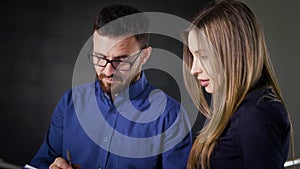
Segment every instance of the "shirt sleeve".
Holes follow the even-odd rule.
[[[192,136],[190,130],[190,122],[187,115],[185,111],[183,110],[177,112],[175,111],[181,109],[179,108],[174,108],[168,121],[167,124],[171,125],[170,124],[170,122],[173,122],[171,126],[170,125],[172,131],[173,132],[169,132],[168,138],[170,138],[163,143],[166,144],[173,144],[173,142],[177,139],[179,139],[175,137],[179,135],[185,135],[183,136],[178,144],[174,145],[174,147],[167,151],[163,153],[162,158],[162,164],[164,169],[170,169],[168,168],[177,169],[185,169],[192,144]]]
[[[250,106],[245,108],[240,120],[238,141],[240,145],[240,150],[243,156],[245,169],[270,169],[268,168],[277,169],[284,168],[283,166],[286,159],[286,149],[288,149],[289,135],[289,125],[285,110],[283,106],[280,102],[268,101],[264,101],[264,102]]]
[[[185,169],[186,167],[189,154],[191,147],[191,143],[192,143],[190,134],[188,134],[182,141],[173,148],[163,154],[163,168],[166,169],[172,168],[173,169]]]
[[[63,125],[64,121],[64,113],[66,106],[67,98],[67,93],[66,93],[59,102],[53,113],[51,120],[50,126],[46,134],[43,142],[37,153],[34,157],[30,163],[30,165],[31,165],[38,168],[49,168],[50,164],[52,164],[56,157],[62,156]]]

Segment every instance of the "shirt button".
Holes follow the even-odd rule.
[[[104,137],[104,141],[107,142],[108,141],[108,137]]]

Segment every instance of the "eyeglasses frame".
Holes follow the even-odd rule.
[[[136,61],[137,59],[145,48],[146,48],[148,47],[144,47],[140,49],[138,53],[135,57],[135,59],[131,62],[124,60],[125,61],[121,60],[112,59],[112,60],[105,58],[105,55],[104,57],[100,57],[93,54],[89,54],[88,56],[89,60],[90,63],[96,66],[102,67],[106,67],[109,62],[116,71],[117,69],[113,64],[113,62],[119,62],[128,63],[130,66],[128,70],[122,70],[125,71],[130,71],[133,65]],[[93,63],[92,59],[94,58],[92,57],[95,57],[103,59],[106,61],[106,64],[102,66],[97,64]],[[128,58],[130,56],[129,54]]]

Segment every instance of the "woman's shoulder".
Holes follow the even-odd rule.
[[[248,127],[252,125],[261,126],[261,127],[268,126],[272,126],[276,128],[286,128],[289,124],[289,120],[287,111],[282,101],[278,98],[273,89],[268,87],[269,88],[264,88],[253,91],[247,95],[245,99],[241,104],[236,111],[233,116],[238,116],[239,122],[239,126],[244,127]]]

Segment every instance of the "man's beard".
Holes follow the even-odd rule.
[[[137,81],[139,78],[141,73],[139,72],[131,79],[126,79],[126,81],[125,81],[120,77],[116,75],[114,75],[107,77],[106,75],[102,74],[98,75],[97,77],[100,83],[100,85],[103,91],[106,93],[113,95],[117,94],[121,92],[122,92],[128,88],[131,83]],[[103,81],[104,78],[114,78],[112,79],[121,83],[115,84],[117,83],[104,84]]]
[[[117,81],[122,82],[122,79],[119,77],[115,75],[113,75],[109,77],[105,76],[107,75],[101,74],[99,76],[98,74],[98,79],[100,83],[100,85],[102,89],[105,93],[114,94],[116,94],[123,91],[127,86],[128,88],[127,81],[124,86],[123,84],[122,86],[122,83],[118,84],[118,85],[114,83],[104,84],[103,81],[104,78],[113,78],[113,80]]]

